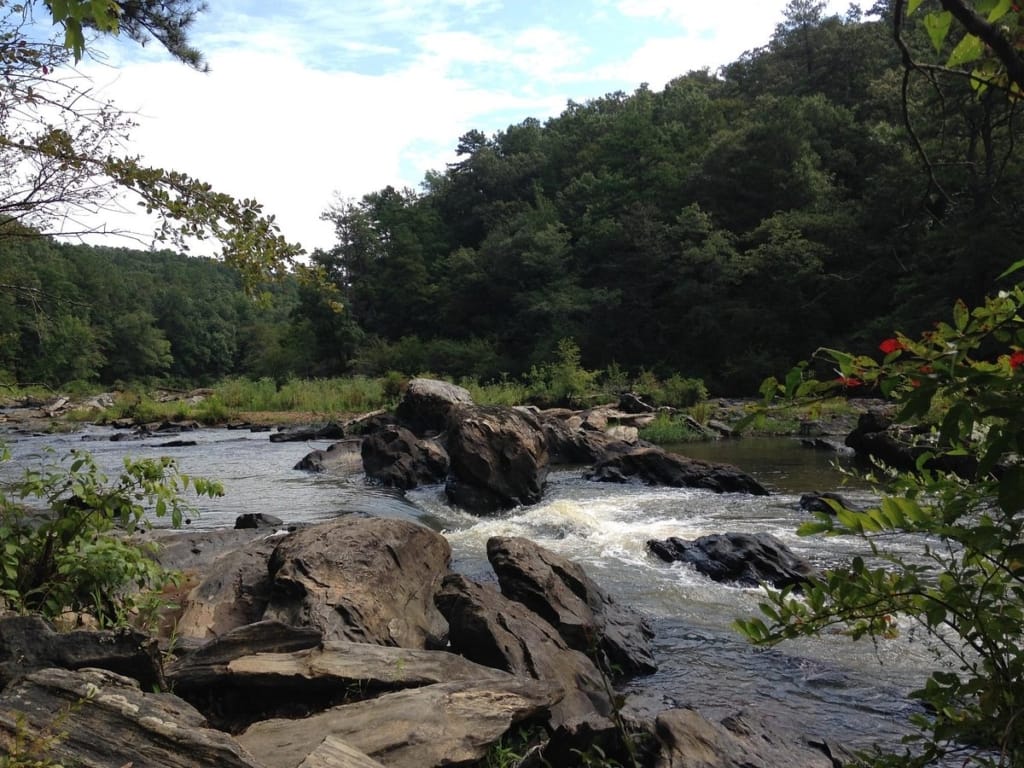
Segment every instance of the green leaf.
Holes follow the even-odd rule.
[[[963,332],[966,328],[970,317],[970,313],[965,303],[961,300],[957,300],[953,308],[953,314],[954,324],[957,330]]]
[[[984,47],[982,41],[977,37],[973,35],[967,34],[960,41],[953,50],[945,65],[952,68],[981,59],[984,51]]]
[[[987,16],[987,20],[991,23],[996,21],[1008,13],[1012,7],[1012,0],[998,0]]]
[[[952,20],[952,14],[947,11],[930,13],[924,19],[924,25],[933,46],[937,52],[941,52],[950,28]]]

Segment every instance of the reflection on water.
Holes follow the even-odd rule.
[[[691,537],[728,531],[770,532],[819,565],[827,565],[855,552],[853,543],[835,539],[799,539],[793,531],[807,515],[798,508],[799,494],[812,490],[837,490],[842,479],[834,467],[835,456],[806,449],[794,440],[743,440],[685,446],[679,451],[693,457],[736,464],[775,491],[772,496],[719,495],[705,491],[585,482],[580,471],[562,470],[552,473],[543,503],[483,519],[446,506],[441,487],[423,487],[405,495],[366,484],[362,476],[332,478],[291,469],[305,454],[328,443],[270,443],[266,434],[210,429],[182,436],[198,445],[178,448],[159,447],[167,438],[111,443],[109,430],[92,428],[81,434],[13,439],[10,445],[15,461],[1,470],[7,478],[47,445],[59,454],[74,448],[88,448],[108,473],[115,473],[126,453],[134,457],[175,456],[182,471],[223,481],[226,492],[224,499],[202,499],[193,526],[203,528],[231,527],[238,513],[267,511],[290,523],[323,520],[351,511],[416,520],[446,534],[453,548],[453,567],[473,577],[493,578],[486,560],[486,540],[492,536],[525,536],[584,565],[593,578],[620,602],[639,608],[653,619],[660,671],[630,684],[630,706],[649,713],[671,706],[693,706],[714,717],[747,705],[776,714],[814,735],[864,746],[879,738],[894,742],[911,707],[904,696],[933,661],[927,648],[907,640],[875,647],[868,642],[852,643],[841,637],[807,640],[766,651],[751,648],[730,629],[733,619],[757,612],[758,591],[714,584],[686,566],[665,564],[647,555],[646,540],[671,536]],[[855,501],[869,501],[869,490],[853,485],[842,492]],[[914,542],[895,543],[911,550]]]

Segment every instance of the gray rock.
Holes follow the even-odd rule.
[[[435,440],[421,439],[409,430],[398,426],[389,426],[364,438],[361,447],[362,466],[367,476],[387,486],[407,490],[423,484],[431,484],[443,482],[448,473],[450,460],[447,453]]]
[[[451,502],[475,513],[484,513],[540,502],[548,469],[549,459],[545,437],[535,417],[525,411],[511,408],[457,405],[449,413],[447,444],[451,462],[451,474],[446,490]]]
[[[553,684],[561,690],[563,698],[551,711],[551,722],[554,727],[570,721],[608,715],[611,709],[602,674],[586,655],[569,647],[554,628],[523,605],[505,597],[492,587],[476,584],[458,573],[445,578],[442,590],[437,594],[437,603],[449,623],[451,650],[483,665]]]
[[[160,656],[156,641],[137,631],[81,630],[59,633],[42,617],[28,615],[0,617],[0,689],[15,679],[32,671],[52,667],[63,667],[71,670],[92,667],[105,669],[133,678],[148,687],[164,684]]]
[[[221,635],[231,630],[260,620],[270,599],[272,583],[268,571],[269,558],[280,539],[260,537],[250,540],[238,549],[227,551],[201,570],[201,580],[184,598],[175,633],[184,638],[209,638]]]
[[[633,610],[619,604],[605,593],[586,573],[580,565],[524,538],[494,537],[487,542],[487,556],[497,575],[503,595],[522,604],[554,626],[569,646],[590,656],[611,675],[647,674],[658,670],[649,643],[654,634],[647,621]]]
[[[28,743],[35,741],[45,744],[44,753],[32,757],[79,768],[108,768],[124,766],[174,768],[262,768],[263,764],[257,761],[229,735],[206,727],[204,717],[180,697],[166,693],[143,693],[135,680],[108,671],[92,668],[75,671],[52,668],[34,672],[11,685],[0,694],[0,743],[12,744],[16,738]]]
[[[558,696],[551,688],[535,681],[509,676],[502,682],[488,680],[482,683],[464,682],[441,683],[382,695],[374,699],[337,707],[301,720],[271,720],[255,723],[238,737],[239,742],[252,752],[261,756],[267,768],[295,768],[328,738],[338,739],[391,768],[432,768],[436,766],[469,765],[483,758],[490,746],[515,724],[542,713]]]
[[[295,626],[312,626],[322,631],[325,639],[340,639],[413,648],[444,647],[448,627],[433,603],[433,596],[447,571],[452,551],[445,537],[416,523],[352,514],[300,530],[282,540],[271,556],[269,566],[272,582],[271,599],[262,617]]]
[[[719,723],[711,722],[691,708],[666,711],[658,716],[655,723],[655,735],[661,747],[653,768],[798,768],[832,768],[843,763],[834,762],[831,748],[825,743],[815,743],[780,726],[742,713],[725,718]]]
[[[449,412],[454,405],[472,405],[473,401],[470,392],[462,387],[447,382],[423,378],[415,378],[410,381],[405,393],[396,410],[396,415],[402,425],[419,435],[443,431],[446,427]]]
[[[362,462],[360,454],[361,439],[355,438],[334,443],[325,450],[315,450],[310,452],[293,467],[293,469],[318,473],[355,474],[362,470]]]

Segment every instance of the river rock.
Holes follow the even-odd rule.
[[[396,411],[396,415],[400,423],[418,435],[441,432],[446,428],[450,410],[457,405],[473,405],[472,395],[464,388],[447,382],[426,378],[414,378],[409,383]]]
[[[7,687],[0,696],[0,744],[44,742],[44,753],[31,756],[47,760],[46,765],[66,765],[78,768],[119,768],[123,766],[174,768],[263,768],[263,763],[257,761],[229,735],[206,727],[204,717],[184,700],[170,693],[142,693],[137,681],[106,670],[91,668],[76,671],[51,668],[34,672]]]
[[[590,656],[610,674],[636,675],[654,672],[658,669],[649,644],[654,634],[648,622],[633,610],[621,605],[603,591],[586,573],[580,565],[524,538],[493,537],[487,543],[487,556],[498,578],[502,594],[522,604],[554,626],[569,646]]]
[[[725,718],[719,723],[711,722],[693,709],[678,709],[660,713],[655,722],[655,735],[660,748],[653,768],[809,768],[832,768],[843,763],[833,759],[832,751],[827,744],[809,740],[775,724],[742,712]]]
[[[61,667],[73,670],[89,667],[101,668],[131,677],[147,687],[163,685],[163,678],[159,648],[154,640],[135,630],[79,630],[63,633],[56,632],[50,623],[39,616],[7,616],[0,618],[0,689],[13,680],[30,672],[49,667]]]
[[[270,599],[272,583],[268,570],[269,558],[279,539],[261,537],[251,540],[239,548],[227,552],[202,569],[199,583],[184,598],[176,627],[177,635],[188,638],[207,638],[219,636],[233,629],[261,620]]]
[[[353,474],[362,471],[362,463],[360,452],[362,440],[357,438],[332,443],[326,450],[314,450],[309,453],[295,465],[293,469],[318,473]]]
[[[849,501],[841,494],[834,492],[811,492],[802,494],[798,503],[801,510],[812,512],[822,512],[833,516],[836,511],[829,502],[834,502],[842,508],[855,511],[862,511],[862,507]]]
[[[732,492],[747,493],[755,495],[768,495],[768,491],[751,476],[729,464],[716,464],[669,453],[655,446],[641,444],[614,451],[596,464],[588,475],[588,479],[607,482],[624,482],[636,480],[652,485],[701,488],[721,493]]]
[[[490,679],[479,683],[465,681],[442,683],[386,694],[373,699],[336,707],[300,720],[276,719],[255,723],[238,737],[239,742],[253,753],[261,756],[266,768],[295,768],[327,738],[337,739],[392,768],[431,768],[438,766],[473,765],[515,724],[543,713],[558,696],[550,687],[536,681],[508,675],[501,681]]]
[[[407,490],[423,484],[431,484],[443,482],[448,473],[449,459],[447,452],[434,440],[417,438],[410,430],[395,425],[387,427],[364,438],[361,447],[362,464],[367,477],[388,486]]]
[[[512,408],[457,405],[449,413],[447,446],[451,461],[451,474],[446,490],[449,499],[455,504],[475,513],[483,513],[536,503],[541,499],[549,461],[546,440],[537,419],[526,411]]]
[[[452,551],[445,537],[416,523],[351,514],[300,530],[284,539],[272,553],[269,565],[273,590],[263,617],[296,626],[314,626],[322,631],[325,639],[342,639],[413,648],[444,647],[447,628],[432,599],[448,569]]]
[[[559,409],[563,412],[553,411],[543,411],[538,416],[548,449],[550,464],[593,464],[608,454],[612,446],[619,442],[618,438],[586,423],[580,415]]]
[[[276,530],[283,525],[283,520],[277,516],[267,513],[244,513],[237,516],[234,525],[234,529],[267,529]]]
[[[733,582],[741,586],[754,586],[767,582],[778,588],[805,583],[816,576],[816,572],[809,562],[793,553],[786,545],[770,534],[723,533],[700,537],[692,542],[672,536],[664,541],[648,540],[648,548],[665,562],[679,561],[691,564],[701,573],[719,582]]]
[[[305,442],[315,440],[340,440],[345,437],[345,429],[333,421],[323,425],[315,426],[290,427],[268,435],[270,442]]]
[[[218,727],[235,733],[257,721],[280,717],[299,717],[397,690],[445,682],[494,680],[506,683],[508,673],[482,666],[450,652],[401,648],[334,640],[321,641],[312,629],[299,630],[272,622],[238,630],[168,665],[167,676],[176,693],[192,703]],[[315,641],[300,634],[315,634]]]
[[[449,636],[452,651],[480,664],[553,684],[561,690],[563,698],[550,712],[552,725],[609,714],[610,706],[601,673],[586,655],[569,647],[554,627],[520,603],[506,598],[491,586],[476,584],[458,573],[445,578],[442,589],[437,595],[437,603],[449,623]]]
[[[968,454],[946,454],[930,440],[914,432],[925,432],[895,425],[891,416],[885,411],[874,409],[860,415],[856,428],[846,437],[845,444],[862,460],[877,462],[896,469],[909,472],[916,471],[918,461],[926,452],[935,454],[924,462],[924,467],[929,470],[955,474],[966,479],[972,479],[977,471],[977,458]]]

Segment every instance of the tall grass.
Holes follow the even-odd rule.
[[[386,380],[361,377],[343,379],[290,380],[279,387],[270,378],[254,381],[243,379],[234,379],[223,382],[214,388],[215,396],[227,409],[236,411],[269,412],[294,411],[321,414],[345,414],[366,412],[391,405],[394,398],[386,394]]]

